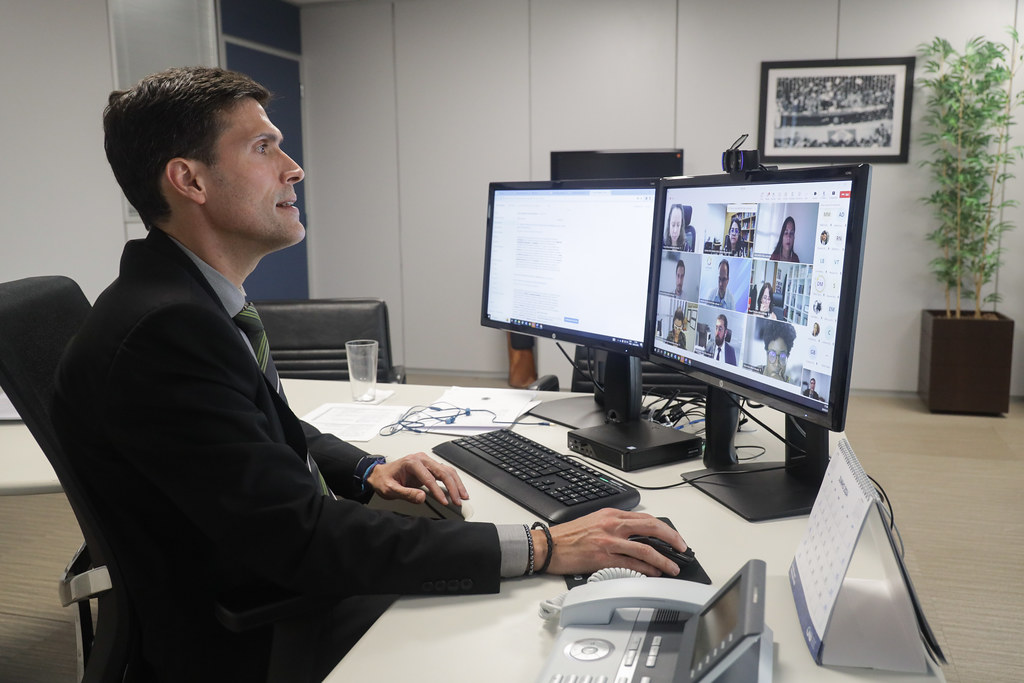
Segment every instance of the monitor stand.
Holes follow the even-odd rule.
[[[607,417],[604,407],[598,403],[593,395],[585,395],[544,401],[529,411],[532,416],[571,428],[579,428],[595,426],[605,424]]]
[[[641,362],[639,358],[620,353],[595,351],[594,373],[596,381],[593,395],[583,395],[545,401],[528,412],[532,415],[571,428],[592,427],[610,422],[623,422],[638,419],[642,408],[642,381]],[[603,385],[603,391],[598,387]]]
[[[819,490],[829,458],[829,430],[787,414],[785,433],[787,443],[785,464],[769,463],[739,464],[733,441],[738,423],[738,399],[730,398],[722,388],[709,387],[706,412],[707,421],[704,461],[706,469],[687,473],[685,478],[693,486],[749,521],[762,521],[809,514]]]

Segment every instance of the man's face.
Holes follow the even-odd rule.
[[[243,248],[247,247],[257,252],[270,253],[301,241],[305,233],[298,208],[293,205],[296,199],[294,185],[304,178],[303,170],[281,150],[282,134],[270,121],[263,107],[253,99],[247,98],[222,114],[224,127],[215,147],[215,164],[206,168],[206,200],[204,208],[214,230]]]
[[[675,275],[675,295],[681,295],[685,273],[685,266],[681,262],[677,264]]]
[[[724,321],[719,318],[716,322],[715,331],[716,329],[715,335],[716,345],[721,345],[724,343],[727,329],[726,325]]]
[[[718,294],[720,298],[724,298],[726,293],[729,280],[729,274],[727,265],[724,263],[719,266],[719,283]]]
[[[809,387],[812,392],[815,390],[815,385],[816,383],[814,379],[812,378],[809,383]]]

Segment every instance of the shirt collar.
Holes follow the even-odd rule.
[[[246,295],[243,288],[237,287],[222,274],[199,257],[172,236],[167,235],[195,264],[216,294],[221,304],[230,316],[233,317],[242,310],[246,302]]]

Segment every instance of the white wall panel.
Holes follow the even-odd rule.
[[[679,0],[678,143],[685,151],[687,175],[721,173],[721,154],[744,132],[749,136],[742,149],[757,149],[757,140],[761,61],[830,59],[835,57],[837,0],[780,0],[773,2],[752,3],[745,0],[721,0],[711,3],[700,0]]]
[[[503,373],[507,368],[504,334],[479,326],[487,185],[492,180],[523,179],[528,173],[529,113],[527,7],[525,0],[425,0],[395,4],[395,19],[402,258],[406,332],[406,365],[411,368]]]
[[[921,309],[945,307],[943,291],[929,270],[929,262],[939,253],[924,237],[934,226],[931,208],[919,200],[932,191],[927,170],[920,164],[930,156],[919,140],[923,130],[924,94],[917,89],[912,110],[910,155],[907,164],[875,164],[853,373],[855,387],[917,391]],[[1014,23],[1015,0],[978,0],[969,5],[955,0],[917,0],[895,3],[888,0],[861,0],[842,3],[838,46],[840,58],[855,58],[916,55],[918,46],[942,35],[960,50],[972,36],[983,35],[993,40],[1008,41],[1006,28]],[[1018,255],[1024,253],[1024,231],[1019,229],[1006,239],[1008,258],[1000,276],[1006,303],[999,309],[1019,321],[1024,320],[1024,301],[1016,293],[1024,290],[1024,272]],[[1010,391],[1017,396],[1024,392],[1024,369],[1017,362]],[[1020,177],[1008,183],[1009,196],[1024,197],[1024,168]],[[1024,339],[1018,324],[1015,337],[1015,355],[1019,360]],[[923,73],[923,61],[918,58],[917,73]],[[1018,111],[1018,122],[1024,122],[1024,108]],[[1024,77],[1018,76],[1018,89],[1024,86]],[[1018,125],[1017,144],[1023,143]],[[1016,220],[1024,218],[1017,209]]]
[[[104,156],[101,116],[113,82],[106,0],[91,0],[69,3],[59,0],[40,0],[36,2],[4,2],[0,22],[0,49],[5,56],[0,67],[0,88],[4,102],[0,109],[0,130],[4,131],[4,156],[0,198],[4,208],[0,229],[0,281],[38,275],[63,274],[76,280],[91,300],[115,277],[124,239],[120,192]]]
[[[676,0],[636,0],[628,3],[615,0],[547,0],[531,3],[530,32],[531,62],[530,66],[532,179],[550,178],[550,151],[562,150],[671,148],[676,146],[675,110]],[[570,385],[572,367],[551,340],[539,340],[536,352],[539,373],[558,375],[563,388]],[[594,272],[593,278],[607,277],[605,273]],[[570,355],[574,345],[563,345]],[[686,152],[684,166],[690,162]]]
[[[396,132],[394,53],[391,6],[387,3],[314,5],[301,12],[303,34],[307,204],[309,216],[308,246],[311,296],[319,298],[374,296],[388,301],[396,362],[405,363],[398,173],[398,147]]]

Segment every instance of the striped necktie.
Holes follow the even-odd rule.
[[[276,368],[271,358],[269,343],[263,324],[255,307],[251,302],[247,302],[243,308],[234,318],[235,323],[245,334],[250,342],[258,364],[273,387],[280,393],[280,382]]]
[[[277,371],[270,354],[269,342],[263,324],[255,307],[251,302],[247,302],[243,308],[234,318],[235,323],[245,334],[249,340],[258,364],[270,383],[285,400]],[[306,463],[324,495],[335,498],[336,496],[327,485],[316,463],[307,450]]]

